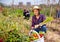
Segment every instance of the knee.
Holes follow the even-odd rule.
[[[47,26],[40,27],[42,28],[42,32],[43,31],[46,33],[47,28],[45,27]]]
[[[42,28],[46,30],[46,26],[42,26]]]

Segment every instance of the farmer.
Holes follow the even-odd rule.
[[[27,13],[26,9],[24,9],[23,14],[24,17],[26,17],[26,11]]]
[[[59,18],[60,18],[60,7],[57,7],[56,12],[56,17]]]
[[[27,9],[26,16],[28,20],[30,17],[30,13]]]
[[[33,29],[39,33],[39,31],[42,31],[46,33],[46,25],[45,24],[41,26],[38,25],[41,23],[46,19],[44,15],[42,14],[40,14],[41,8],[37,7],[39,6],[34,6],[33,9],[34,16],[32,18],[32,28],[30,29]],[[38,27],[35,29],[35,28],[37,25]]]
[[[30,15],[30,12],[27,10],[25,8],[23,14],[25,18],[23,19],[29,19]]]

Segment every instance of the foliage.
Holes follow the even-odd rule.
[[[4,10],[2,14],[0,14],[0,38],[3,38],[3,41],[8,42],[30,42],[28,34],[31,27],[31,18],[29,20],[25,20],[23,17],[23,10],[19,9],[14,9],[14,10],[10,8],[4,8]],[[48,16],[49,16],[49,11],[51,9],[47,9],[46,13],[44,13]],[[51,19],[53,19],[49,17],[47,20],[47,21]],[[44,12],[42,9],[41,13],[43,14]],[[33,15],[33,12],[31,12],[31,17]],[[48,15],[47,15],[47,14],[48,14]]]
[[[1,15],[0,18],[0,37],[3,38],[4,41],[9,42],[29,42],[28,38],[29,40],[29,37],[26,32],[29,32],[24,30],[27,30],[28,30],[28,28],[30,28],[28,24],[26,23],[28,22],[23,21],[25,19],[22,19],[22,18],[15,15],[11,15],[7,16]],[[25,24],[23,23],[25,22]],[[23,30],[21,30],[22,28]]]

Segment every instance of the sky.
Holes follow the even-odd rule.
[[[37,3],[37,5],[42,4],[47,4],[47,0],[14,0],[14,4],[17,5],[18,5],[19,2],[24,2],[22,3],[26,5],[26,2],[31,2],[32,5],[36,5]],[[12,4],[12,0],[0,0],[0,2],[5,3],[3,4],[11,5]],[[56,0],[56,2],[57,4],[59,0]],[[50,0],[51,2],[52,4],[53,2],[54,1]]]

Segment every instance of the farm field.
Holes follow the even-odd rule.
[[[13,10],[9,8],[5,8],[3,12],[1,13],[0,14],[0,40],[3,40],[3,42],[30,42],[28,34],[30,30],[31,26],[31,18],[33,14],[31,11],[31,16],[29,20],[24,19],[23,12],[23,10],[19,9]],[[57,20],[55,19],[49,23],[47,23],[47,28],[48,28],[47,32],[45,36],[46,36],[45,41],[46,42],[60,42],[60,20],[58,18]],[[47,11],[46,16],[48,13]],[[40,12],[43,13],[43,11]],[[48,16],[47,15],[47,17],[48,17]]]

